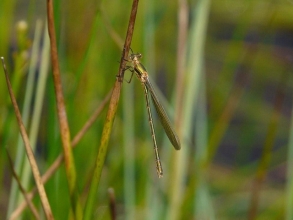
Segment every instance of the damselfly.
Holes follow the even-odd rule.
[[[180,150],[181,146],[180,145],[179,139],[173,128],[172,128],[170,120],[167,115],[163,107],[159,101],[154,89],[154,88],[150,82],[148,74],[146,69],[139,61],[142,56],[140,53],[132,53],[129,57],[128,61],[132,63],[132,67],[129,67],[132,72],[133,73],[134,71],[136,75],[141,82],[143,86],[145,94],[146,104],[149,119],[149,123],[154,147],[156,163],[157,172],[159,177],[163,177],[163,171],[159,155],[155,134],[151,111],[150,107],[149,94],[150,92],[152,100],[161,123],[170,141],[176,150]],[[132,75],[129,81],[130,82],[132,78],[133,74]]]

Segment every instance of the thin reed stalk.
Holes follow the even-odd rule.
[[[4,71],[9,93],[15,113],[21,134],[23,139],[26,152],[28,159],[30,162],[31,167],[35,181],[38,190],[45,215],[47,219],[54,219],[51,209],[44,187],[43,182],[42,184],[40,173],[33,153],[25,127],[22,121],[21,115],[14,95],[12,89],[6,68],[5,61],[4,63],[4,59],[2,56],[2,60]]]
[[[185,183],[185,179],[188,174],[187,172],[190,150],[187,140],[191,140],[191,130],[193,122],[194,111],[198,98],[202,71],[202,62],[204,54],[204,50],[206,31],[208,20],[210,1],[206,0],[199,0],[196,5],[193,12],[194,16],[192,21],[190,34],[189,35],[190,49],[188,52],[189,56],[187,58],[187,66],[185,92],[182,104],[182,108],[183,110],[181,124],[179,125],[179,136],[182,141],[182,149],[174,154],[173,165],[173,172],[169,179],[170,185],[170,205],[167,211],[167,219],[178,219],[180,215],[180,209],[184,193]]]

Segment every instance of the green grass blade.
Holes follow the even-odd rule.
[[[35,102],[34,100],[35,105],[33,107],[32,118],[29,135],[30,142],[32,147],[33,151],[35,151],[36,147],[38,131],[39,131],[40,121],[44,98],[47,79],[49,68],[49,60],[50,62],[49,53],[49,40],[47,32],[45,28],[44,35],[44,48],[43,46],[42,51],[41,58],[42,56],[41,62],[39,76],[37,83],[36,93]],[[23,166],[23,174],[22,180],[23,184],[27,187],[29,182],[30,176],[30,168],[28,162],[25,162]]]
[[[30,64],[29,68],[28,77],[25,94],[23,110],[22,109],[23,123],[27,127],[29,118],[31,103],[33,95],[34,83],[37,66],[38,54],[41,37],[42,29],[42,24],[39,20],[36,24],[34,39],[32,49],[32,55]],[[23,166],[24,160],[29,167],[29,163],[26,159],[25,150],[23,142],[20,134],[18,138],[17,149],[17,153],[15,161],[15,169],[17,173],[22,173],[21,178],[29,174],[29,178],[31,175],[31,171],[27,172],[23,172]],[[9,202],[8,215],[9,216],[20,200],[20,193],[18,192],[18,188],[17,183],[13,180],[11,189]],[[28,181],[21,182],[26,190],[28,186]]]
[[[134,93],[134,85],[135,84],[131,83],[124,86],[123,91],[123,126],[124,124],[123,133],[124,157],[124,174],[123,178],[124,186],[124,191],[125,213],[125,219],[135,219],[135,198],[136,194],[135,179],[135,146],[134,139],[135,141],[134,134],[134,105],[133,101]]]
[[[185,140],[192,140],[189,136],[193,122],[193,116],[198,98],[200,86],[200,82],[202,66],[201,66],[204,54],[204,48],[210,1],[206,0],[200,0],[195,7],[191,30],[189,37],[190,43],[189,57],[187,59],[186,92],[184,96],[182,108],[183,110],[181,128],[181,135],[179,135],[182,139],[182,149],[176,153],[173,163],[174,165],[174,169],[172,174],[169,179],[172,191],[170,197],[170,205],[167,214],[167,219],[178,219],[180,215],[180,206],[182,199],[185,185],[184,181],[187,174],[187,164],[189,160],[190,148],[188,144]]]

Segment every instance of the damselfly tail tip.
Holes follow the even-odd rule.
[[[163,177],[163,173],[158,173],[158,177],[161,178]]]
[[[163,171],[161,163],[162,162],[158,159],[156,162],[157,170],[157,174],[159,178],[163,177]]]

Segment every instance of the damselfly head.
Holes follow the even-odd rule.
[[[137,61],[142,58],[142,54],[140,53],[132,53],[130,56],[130,60],[135,61],[136,60]]]

